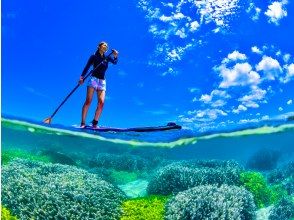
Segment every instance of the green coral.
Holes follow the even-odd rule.
[[[1,220],[17,220],[17,218],[11,214],[9,210],[6,208],[2,206],[1,207]]]
[[[39,161],[47,163],[51,162],[51,161],[50,157],[46,156],[39,155],[31,153],[31,152],[19,149],[12,149],[8,150],[5,150],[1,152],[1,164],[5,165],[6,164],[12,160],[16,158],[25,159],[32,161]]]
[[[287,193],[282,187],[278,185],[273,186],[269,187],[265,178],[261,173],[257,172],[242,172],[240,176],[240,180],[243,186],[249,191],[253,194],[255,203],[259,209],[267,206],[273,204],[277,203],[283,196],[287,195]]]
[[[113,170],[112,169],[110,176],[112,181],[117,184],[126,184],[126,183],[134,181],[138,179],[138,174],[134,172],[121,171]]]
[[[123,212],[123,214],[120,219],[123,220],[135,220],[139,219],[150,220],[159,220],[164,219],[164,208],[167,201],[169,197],[165,196],[159,196],[153,195],[151,196],[127,200],[122,204]]]
[[[288,193],[287,195],[287,190],[282,187],[281,185],[277,184],[278,185],[274,185],[269,187],[270,193],[270,203],[273,204],[277,204],[281,199],[282,198],[287,197]]]

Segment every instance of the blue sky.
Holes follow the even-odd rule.
[[[170,1],[143,0],[123,1],[87,1],[82,3],[78,1],[39,1],[29,4],[25,1],[7,1],[2,1],[2,98],[2,113],[40,121],[49,116],[76,84],[89,56],[94,53],[98,43],[103,40],[108,42],[110,48],[119,50],[119,63],[115,66],[110,66],[107,72],[107,96],[104,110],[100,121],[101,125],[126,127],[135,126],[159,125],[171,121],[175,121],[187,127],[202,130],[221,128],[236,124],[243,124],[285,116],[294,112],[294,59],[293,32],[294,4],[290,1],[192,0]],[[69,125],[80,123],[81,108],[85,98],[86,88],[85,84],[70,98],[53,119],[54,123]],[[97,98],[95,97],[87,118],[89,123],[92,120]]]

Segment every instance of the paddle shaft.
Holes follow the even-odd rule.
[[[62,106],[68,99],[77,89],[80,85],[81,84],[77,84],[74,88],[65,98],[52,114],[50,117],[52,119],[58,111]],[[92,73],[94,71],[105,61],[106,61],[109,56],[113,53],[113,51],[107,56],[106,57],[106,58],[95,67],[95,69],[90,71],[83,79],[84,82],[85,80],[85,79],[89,77]]]

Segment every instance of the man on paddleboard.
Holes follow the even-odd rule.
[[[98,104],[96,109],[94,118],[92,121],[92,126],[97,127],[99,119],[103,109],[105,99],[106,89],[106,84],[105,73],[108,67],[108,63],[117,64],[118,60],[118,51],[112,49],[112,56],[105,56],[105,52],[108,50],[108,46],[106,42],[99,42],[97,50],[94,55],[91,55],[80,77],[79,82],[80,86],[84,81],[84,77],[88,71],[91,66],[93,66],[93,70],[90,78],[87,83],[87,90],[86,99],[82,108],[82,115],[81,126],[82,128],[86,126],[86,123],[85,123],[88,110],[92,101],[93,95],[96,91],[98,98]]]

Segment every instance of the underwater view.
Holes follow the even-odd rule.
[[[247,129],[207,134],[195,134],[190,131],[176,130],[145,133],[129,132],[121,134],[114,132],[88,132],[84,129],[54,125],[47,125],[27,120],[9,117],[1,119],[2,140],[1,165],[2,173],[2,219],[53,219],[210,219],[294,219],[294,123],[285,121]]]
[[[294,4],[293,0],[197,0],[67,1],[47,1],[1,0],[1,219],[8,220],[192,220],[294,220]]]

